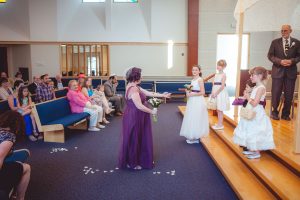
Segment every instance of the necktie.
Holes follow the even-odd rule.
[[[287,39],[285,39],[285,43],[284,50],[285,55],[287,56],[288,51],[290,46],[289,47],[289,43]]]

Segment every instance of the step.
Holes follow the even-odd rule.
[[[262,157],[259,159],[250,160],[245,157],[242,153],[241,149],[238,145],[234,144],[232,140],[234,128],[232,125],[225,121],[224,124],[224,130],[218,131],[214,131],[217,136],[226,144],[231,148],[231,149],[262,181],[265,185],[271,189],[273,193],[279,195],[277,196],[283,199],[300,199],[300,178],[288,168],[271,155],[266,152],[262,152]],[[210,116],[210,124],[213,124],[217,122],[217,117],[213,116]]]
[[[283,120],[277,121],[271,120],[274,131],[281,131],[285,134],[280,134],[274,135],[274,139],[276,144],[276,149],[270,151],[274,154],[292,170],[299,176],[300,176],[300,155],[293,152],[293,135],[292,131],[293,129],[290,124],[287,124],[290,122],[282,121]],[[227,116],[225,113],[224,118],[227,122],[228,122],[234,127],[238,126],[237,125],[237,119],[232,119],[234,118]]]
[[[222,140],[211,131],[210,135],[208,137],[201,139],[203,145],[230,185],[240,199],[250,200],[254,200],[265,199],[263,200],[272,199],[276,199],[274,195],[264,186],[248,168],[230,149]]]

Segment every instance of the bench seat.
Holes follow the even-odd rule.
[[[45,125],[61,124],[65,127],[66,127],[70,126],[74,124],[74,122],[78,122],[90,116],[89,114],[84,112],[85,113],[73,113],[67,116],[59,118],[59,119],[49,122],[46,124]]]
[[[33,108],[33,113],[35,117],[38,128],[40,132],[44,132],[44,141],[51,142],[59,142],[63,143],[65,141],[64,134],[64,129],[71,126],[76,124],[89,117],[90,115],[84,112],[82,113],[72,113],[71,110],[68,99],[66,97],[62,97],[57,99],[37,104]],[[83,129],[87,129],[87,125]]]

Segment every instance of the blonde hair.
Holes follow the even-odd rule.
[[[222,66],[224,69],[227,65],[227,63],[225,59],[220,59],[217,63],[218,66]]]
[[[71,80],[70,80],[68,84],[69,89],[73,83],[73,82],[77,82],[77,80],[73,80],[75,79]]]
[[[252,76],[253,74],[257,75],[262,75],[262,81],[266,80],[268,75],[268,72],[264,67],[260,66],[256,66],[258,67],[253,67],[253,68],[249,70],[249,72]]]

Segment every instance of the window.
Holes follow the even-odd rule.
[[[105,76],[109,73],[108,58],[108,45],[92,44],[87,45],[67,44],[61,44],[61,72],[63,76],[78,76],[78,74],[83,73],[89,76]]]
[[[138,3],[138,0],[113,0],[114,3]]]
[[[93,3],[98,2],[96,3],[101,2],[105,2],[105,0],[82,0],[83,3]]]
[[[237,75],[237,70],[236,72],[237,67],[238,45],[238,35],[236,34],[218,34],[217,39],[217,60],[224,59],[225,59],[227,63],[227,68],[226,66],[225,72],[227,72],[227,77],[229,77],[229,73],[230,73],[230,77],[236,77]],[[248,69],[248,65],[249,45],[249,34],[243,34],[242,50],[241,69]],[[236,88],[236,79],[234,78],[227,78],[226,83],[226,85],[232,88]]]

